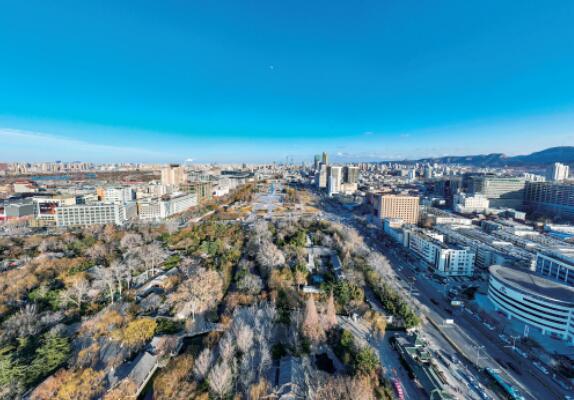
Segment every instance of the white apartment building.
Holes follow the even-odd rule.
[[[474,213],[475,212],[480,213],[486,211],[489,207],[489,199],[480,193],[477,193],[471,196],[464,193],[458,193],[453,196],[453,207],[454,211],[459,213],[466,214]]]
[[[167,198],[158,198],[142,199],[137,202],[138,214],[140,220],[160,220],[184,211],[197,205],[197,196],[194,194],[187,194],[179,193]]]
[[[197,196],[194,194],[186,194],[180,193],[173,196],[166,200],[162,200],[160,203],[160,213],[162,216],[162,218],[166,218],[170,216],[184,211],[188,209],[197,205]]]
[[[569,175],[569,166],[564,164],[558,163],[554,163],[552,167],[548,169],[547,175],[547,179],[550,181],[559,182],[568,179]]]
[[[122,225],[126,221],[131,210],[127,210],[125,205],[109,203],[99,203],[91,205],[79,205],[56,207],[56,224],[63,227],[84,226],[110,224]],[[128,207],[132,209],[133,205]]]
[[[429,231],[425,231],[418,229],[404,229],[404,239],[409,249],[429,263],[436,274],[443,276],[472,276],[474,269],[475,253],[468,247],[461,246],[457,244],[448,244],[444,243],[442,235]]]
[[[130,202],[135,200],[135,193],[133,189],[129,187],[107,187],[101,190],[102,199],[101,200],[105,202],[114,203],[123,203]]]

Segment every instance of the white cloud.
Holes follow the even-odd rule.
[[[27,155],[26,160],[68,159],[92,161],[106,160],[111,161],[135,161],[139,158],[152,159],[169,158],[169,155],[161,152],[130,146],[120,146],[94,143],[82,140],[35,131],[6,128],[0,128],[0,158],[7,160],[13,160],[16,148],[20,157],[24,149]]]

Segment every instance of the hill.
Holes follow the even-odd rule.
[[[427,158],[416,160],[409,160],[404,162],[411,163],[442,163],[467,165],[479,167],[493,167],[516,166],[544,166],[549,165],[555,162],[559,162],[574,166],[574,146],[561,146],[559,147],[553,147],[526,155],[515,156],[509,157],[501,153],[495,153],[483,155],[455,156],[448,156],[436,158]]]

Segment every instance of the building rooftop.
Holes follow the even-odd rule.
[[[489,269],[490,274],[495,278],[513,288],[539,297],[543,297],[552,300],[556,300],[568,303],[570,306],[574,306],[574,288],[545,278],[529,271],[525,271],[514,268],[497,265],[493,265]]]

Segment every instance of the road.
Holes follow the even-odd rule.
[[[510,349],[504,347],[502,343],[478,321],[465,315],[452,315],[447,312],[447,307],[442,297],[430,283],[420,275],[413,282],[413,277],[417,277],[416,266],[396,254],[392,249],[384,246],[371,231],[357,221],[347,209],[323,202],[324,210],[324,218],[355,229],[363,238],[367,245],[386,256],[399,280],[393,278],[394,282],[428,321],[435,322],[424,326],[425,331],[432,333],[434,331],[428,326],[433,326],[435,335],[437,333],[466,357],[472,363],[481,368],[490,367],[503,371],[502,376],[521,390],[526,399],[562,399],[567,393],[548,377],[544,375],[529,362]],[[454,319],[454,325],[448,326],[444,324],[446,319]],[[412,285],[413,293],[409,293],[404,287]],[[439,304],[433,304],[431,298],[435,300]],[[483,376],[477,376],[484,381]]]

